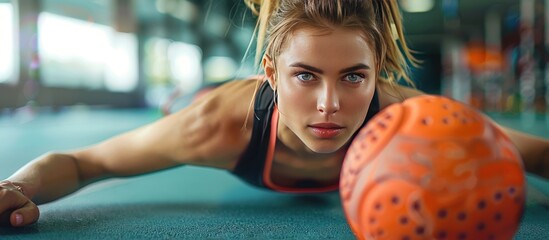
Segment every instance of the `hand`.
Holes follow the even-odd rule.
[[[23,189],[10,181],[5,180],[0,182],[0,226],[10,226],[19,227],[31,224],[37,221],[39,217],[39,210],[35,203],[32,202],[24,193]]]

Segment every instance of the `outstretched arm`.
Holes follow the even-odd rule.
[[[70,152],[56,153],[48,153],[32,161],[7,179],[23,188],[26,195],[38,204],[48,202],[71,193],[86,185],[105,178],[116,176],[130,176],[176,166],[178,163],[174,157],[170,155],[170,145],[178,144],[169,138],[176,138],[165,129],[169,127],[178,128],[167,118],[144,127],[114,137],[98,144]]]
[[[169,149],[178,143],[170,141],[174,134],[167,134],[165,129],[175,120],[169,119],[162,119],[160,121],[136,130],[126,133],[85,149],[63,153],[47,153],[30,162],[11,176],[5,181],[0,182],[0,225],[23,226],[35,222],[40,215],[36,204],[46,203],[67,195],[90,183],[113,176],[130,176],[162,169],[178,165],[177,159],[170,155]]]
[[[184,164],[205,166],[226,169],[232,168],[249,140],[250,133],[243,130],[249,104],[256,86],[254,82],[241,81],[227,84],[191,106],[148,125],[112,138],[92,146],[71,152],[46,154],[32,161],[4,181],[0,181],[0,225],[24,226],[36,221],[40,214],[35,204],[46,203],[70,194],[88,184],[110,177],[127,177],[156,171]],[[250,96],[249,99],[241,96]]]
[[[549,140],[534,136],[508,128],[499,126],[506,133],[517,148],[523,160],[526,171],[527,171],[545,178],[549,179]]]

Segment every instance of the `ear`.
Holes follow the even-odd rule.
[[[275,75],[276,77],[276,72],[273,61],[272,60],[269,56],[265,54],[262,60],[262,63],[267,80],[269,84],[273,90],[276,89],[276,82]]]

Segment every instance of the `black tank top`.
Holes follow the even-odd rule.
[[[274,110],[274,93],[267,81],[264,81],[256,94],[254,105],[254,117],[252,133],[250,143],[242,155],[232,173],[253,186],[275,190],[265,185],[263,179],[266,158],[268,149],[270,144],[271,124],[272,115]],[[379,102],[376,90],[366,117],[360,129],[376,114],[379,112]],[[303,189],[306,191],[309,189],[319,188],[320,187],[305,183],[299,186],[295,186],[296,190]],[[359,132],[357,131],[355,135]]]

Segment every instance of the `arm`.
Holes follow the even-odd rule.
[[[180,142],[169,139],[171,134],[163,129],[170,127],[177,128],[169,119],[162,119],[149,125],[114,137],[98,144],[74,151],[61,153],[48,153],[34,160],[12,175],[8,179],[22,187],[26,195],[38,204],[50,202],[73,192],[86,185],[105,178],[131,176],[163,169],[179,165],[175,158],[167,150]],[[161,141],[163,144],[156,143]]]
[[[511,140],[517,148],[523,160],[524,166],[527,171],[545,178],[549,178],[549,140],[530,135],[525,133],[521,132],[508,128],[502,127],[496,124]]]
[[[197,165],[228,169],[233,166],[247,143],[249,136],[242,129],[249,103],[244,91],[253,91],[255,85],[236,83],[221,88],[195,104],[151,124],[120,135],[86,148],[66,153],[50,153],[33,160],[10,177],[8,187],[0,187],[0,224],[10,223],[14,226],[24,226],[37,220],[39,214],[35,203],[40,204],[55,200],[74,192],[86,185],[110,177],[127,177],[160,170],[184,164]],[[20,187],[24,193],[19,192],[15,186]],[[20,216],[23,220],[19,221]]]

